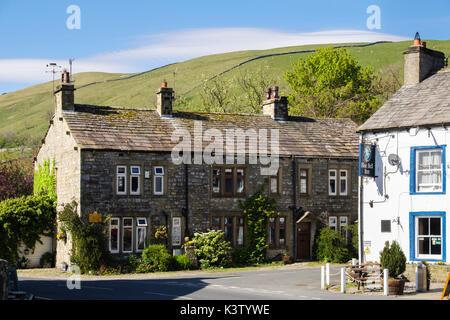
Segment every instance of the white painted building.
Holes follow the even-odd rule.
[[[425,260],[431,262],[443,261],[450,264],[449,236],[450,226],[447,220],[450,213],[450,191],[448,187],[450,167],[448,148],[450,141],[450,69],[444,67],[444,53],[428,49],[423,42],[410,47],[404,52],[405,62],[405,84],[368,120],[358,130],[360,137],[360,193],[359,202],[360,240],[360,261],[380,261],[380,254],[386,242],[398,241],[409,262],[413,262]],[[375,177],[371,177],[370,163],[374,159],[374,172]]]

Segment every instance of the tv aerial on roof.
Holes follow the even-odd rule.
[[[400,164],[401,160],[397,154],[390,154],[388,157],[388,163],[393,166],[398,166]]]

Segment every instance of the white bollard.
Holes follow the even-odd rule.
[[[389,278],[389,273],[388,269],[384,269],[384,280],[383,278],[384,284],[384,295],[387,296],[388,296],[389,292],[388,282]]]
[[[325,289],[325,266],[321,266],[321,288],[322,290]]]
[[[326,285],[329,286],[330,284],[330,265],[328,262],[326,265]]]
[[[418,292],[419,290],[419,274],[418,267],[416,267],[415,272],[415,288],[416,290],[414,291]]]
[[[341,268],[341,293],[345,293],[346,291],[346,281],[345,268]]]

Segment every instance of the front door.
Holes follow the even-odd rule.
[[[311,259],[310,248],[310,237],[311,223],[309,222],[301,222],[297,224],[297,259],[300,260],[307,260]]]

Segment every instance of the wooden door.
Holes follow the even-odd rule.
[[[310,250],[310,240],[311,232],[310,234],[311,227],[311,223],[309,222],[302,222],[297,224],[297,259],[300,260],[307,260],[311,259]]]

